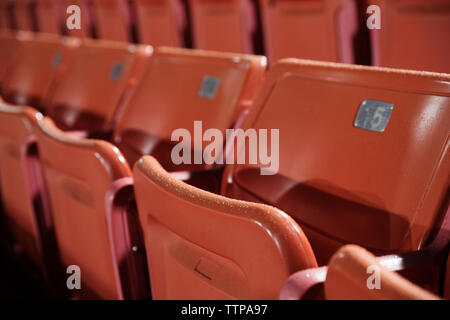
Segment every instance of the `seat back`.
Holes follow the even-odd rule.
[[[121,149],[132,166],[143,154],[153,154],[167,170],[176,171],[196,168],[200,169],[205,168],[204,164],[195,165],[191,156],[191,165],[173,164],[171,157],[171,149],[177,143],[170,140],[175,129],[186,129],[193,138],[188,141],[182,141],[194,152],[203,152],[204,147],[196,145],[192,147],[194,132],[194,121],[202,121],[203,130],[214,128],[219,130],[225,135],[225,130],[231,127],[241,113],[250,106],[264,74],[265,66],[265,58],[259,56],[239,55],[164,47],[158,47],[152,57],[139,85],[125,108],[114,134],[114,141]],[[222,155],[216,154],[217,159]]]
[[[37,112],[31,108],[8,105],[4,101],[0,101],[0,185],[2,200],[7,220],[9,230],[19,248],[27,255],[36,266],[40,267],[44,267],[43,254],[43,248],[41,240],[40,225],[35,210],[35,205],[38,198],[38,189],[30,183],[30,176],[26,161],[29,143],[31,143],[30,136],[32,133],[33,124],[37,121]]]
[[[257,129],[279,129],[279,161],[264,165],[260,162],[255,165],[246,164],[229,166],[222,181],[222,194],[241,199],[264,202],[280,208],[295,218],[305,231],[321,264],[325,264],[333,253],[344,243],[355,243],[382,253],[417,250],[424,246],[431,232],[443,215],[442,209],[447,189],[450,164],[448,152],[450,120],[450,76],[445,74],[421,73],[410,71],[316,62],[307,60],[286,59],[274,65],[266,75],[266,81],[257,98],[244,127]],[[261,167],[265,167],[273,175],[261,175]],[[247,151],[245,145],[238,152]]]
[[[256,29],[256,15],[254,3],[250,0],[190,0],[191,19],[192,27],[192,34],[194,47],[199,49],[241,53],[254,53],[253,35]]]
[[[118,149],[108,142],[101,140],[82,139],[68,135],[58,129],[49,118],[44,118],[39,121],[36,131],[46,185],[50,201],[50,207],[53,217],[56,235],[62,261],[65,266],[76,265],[81,269],[81,288],[76,294],[81,298],[122,299],[139,297],[125,291],[129,278],[124,278],[124,274],[140,274],[135,272],[139,259],[129,262],[128,257],[132,252],[133,238],[138,238],[136,229],[132,228],[131,220],[124,206],[122,212],[115,211],[113,207],[120,182],[131,176],[131,170]],[[140,273],[145,275],[145,271],[140,269]],[[145,277],[141,280],[147,285]]]
[[[2,87],[3,83],[7,77],[9,69],[11,71],[11,67],[21,48],[24,41],[29,38],[29,35],[25,33],[21,33],[15,34],[6,30],[2,30],[0,33],[0,90]]]
[[[101,39],[129,42],[132,40],[131,33],[131,21],[129,4],[129,0],[93,0],[93,15],[95,16],[97,36]]]
[[[439,297],[419,287],[395,272],[389,270],[383,266],[377,261],[376,257],[366,250],[356,245],[346,245],[334,254],[328,266],[328,270],[324,286],[326,299],[331,300],[434,300],[439,299]]]
[[[383,0],[370,0],[369,4],[379,5],[381,12],[381,29],[371,31],[373,65],[381,66],[450,73],[450,60],[447,53],[450,49],[448,38],[450,31],[450,3],[445,0],[431,0],[427,1],[415,0],[399,0],[395,1]]]
[[[32,0],[14,0],[14,14],[16,25],[18,30],[27,31],[34,31],[33,18],[33,13],[31,3],[32,5]]]
[[[99,40],[84,39],[82,44],[76,52],[64,75],[56,85],[44,104],[46,111],[55,121],[58,126],[64,130],[77,130],[100,131],[110,130],[115,122],[116,111],[122,104],[134,85],[143,65],[152,52],[152,48],[148,46],[138,46],[125,43]]]
[[[147,43],[156,46],[160,46],[185,47],[185,35],[187,24],[187,18],[184,4],[182,0],[135,0],[134,2],[137,18],[136,16],[138,38],[140,43]]]
[[[283,283],[293,271],[317,265],[315,259],[306,237],[296,223],[286,215],[273,207],[226,198],[198,189],[176,179],[166,172],[153,157],[146,156],[137,162],[134,169],[135,191],[140,219],[147,251],[153,299],[276,299]]]
[[[353,39],[358,27],[358,20],[356,4],[356,0],[322,0],[308,1],[302,0],[298,1],[282,0],[260,0],[266,54],[272,63],[282,58],[297,58],[339,62],[354,63]]]
[[[9,29],[9,24],[7,12],[6,6],[4,0],[0,1],[0,30]]]
[[[63,30],[66,35],[75,37],[86,38],[94,38],[96,31],[96,25],[92,13],[92,5],[91,0],[62,0],[63,20]],[[74,14],[74,10],[67,14],[67,9],[74,4],[80,8],[80,28],[69,29],[67,25],[68,19]]]
[[[66,13],[67,7],[62,6],[62,1],[58,0],[39,0],[35,2],[36,6],[35,8],[36,16],[39,32],[57,34],[61,34],[63,29],[61,28],[67,29],[65,23]]]
[[[5,80],[2,89],[3,98],[10,103],[20,105],[26,105],[40,108],[44,99],[60,76],[65,70],[73,54],[74,50],[78,47],[79,43],[76,39],[61,39],[59,35],[45,34],[36,34],[31,36],[29,40],[24,42],[21,49],[15,58],[13,66],[11,67]]]
[[[17,29],[16,26],[14,10],[14,2],[11,0],[4,0],[0,1],[0,12],[2,16],[3,23],[3,27],[6,29]]]

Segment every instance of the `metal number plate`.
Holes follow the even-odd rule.
[[[198,96],[205,98],[212,99],[215,97],[220,81],[220,79],[216,77],[210,76],[205,76],[202,82],[202,84],[198,94],[200,95]]]
[[[110,77],[112,80],[116,80],[119,79],[122,74],[123,70],[123,64],[119,62],[114,64],[111,70]]]
[[[62,53],[59,52],[57,53],[53,56],[52,64],[52,68],[56,69],[57,68],[59,67],[63,59],[63,57]]]
[[[367,130],[378,132],[384,132],[385,129],[389,121],[394,105],[389,103],[373,100],[364,100],[361,105],[359,109],[358,113],[354,122],[355,127]]]

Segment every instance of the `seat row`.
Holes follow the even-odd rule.
[[[2,0],[0,7],[0,16],[3,25],[18,29],[85,37],[97,37],[102,39],[146,43],[157,46],[191,47],[201,49],[241,53],[265,53],[271,63],[283,58],[299,58],[349,63],[370,64],[369,37],[371,44],[372,65],[441,72],[450,72],[450,66],[446,54],[449,50],[447,38],[450,31],[450,9],[446,0],[399,0],[395,1],[381,0],[358,1],[354,0],[300,0],[296,1],[276,0],[189,0],[78,0],[74,1],[46,0]],[[69,16],[66,12],[67,6],[77,4],[81,9],[81,30],[68,30],[65,26],[65,20]],[[374,13],[381,22],[380,29],[366,29]],[[367,9],[372,5],[377,5],[380,11]]]
[[[5,33],[0,36],[2,61],[0,120],[0,188],[9,228],[17,244],[45,272],[50,281],[66,285],[51,272],[60,261],[64,267],[76,265],[82,269],[82,289],[75,293],[82,298],[127,299],[148,297],[150,290],[154,299],[236,298],[241,299],[276,299],[289,276],[296,278],[296,273],[326,265],[335,252],[345,244],[357,244],[380,256],[394,254],[405,263],[398,269],[420,266],[422,271],[412,270],[411,280],[443,296],[444,262],[449,253],[448,199],[450,104],[450,75],[288,59],[275,63],[266,74],[266,59],[258,56],[129,44],[102,40],[63,38],[50,35],[22,33],[15,35]],[[215,129],[222,133],[231,128],[279,131],[279,165],[276,174],[260,175],[261,169],[269,165],[258,159],[257,163],[211,164],[175,164],[171,157],[173,148],[172,133],[179,127],[196,136],[194,121],[202,121],[203,130]],[[219,146],[226,156],[232,151],[249,156],[251,137],[243,138],[244,143]],[[207,146],[184,140],[191,155],[204,154]]]

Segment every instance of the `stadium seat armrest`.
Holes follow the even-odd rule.
[[[124,299],[120,277],[119,267],[119,263],[120,255],[127,254],[124,252],[125,248],[119,248],[118,243],[118,233],[116,232],[115,223],[116,217],[122,214],[122,209],[120,205],[117,201],[119,193],[126,188],[133,185],[133,177],[125,177],[115,181],[110,187],[107,192],[105,198],[105,202],[106,214],[108,229],[109,241],[111,249],[112,256],[115,276],[115,280],[118,293],[119,299],[123,300]]]
[[[85,139],[89,137],[89,132],[85,131],[67,131],[66,133],[71,136],[73,137]]]
[[[308,290],[316,285],[324,282],[326,278],[327,271],[328,267],[324,266],[317,268],[313,268],[299,271],[291,275],[283,287],[280,296],[280,300],[300,300],[304,297]]]
[[[444,216],[438,232],[431,243],[420,250],[416,251],[408,252],[396,255],[390,255],[379,257],[377,259],[381,265],[393,271],[397,271],[409,268],[420,267],[438,263],[445,259],[450,245],[450,206],[449,206]]]
[[[137,211],[133,209],[134,197],[134,193],[133,188],[134,182],[132,177],[126,177],[115,180],[106,193],[105,200],[105,204],[109,238],[114,268],[116,283],[119,299],[140,299],[147,296],[149,289],[147,285],[148,281],[141,281],[142,274],[146,274],[147,270],[145,256],[141,236],[139,230],[137,219]]]

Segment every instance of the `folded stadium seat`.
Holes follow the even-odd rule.
[[[439,297],[421,288],[394,272],[381,265],[371,253],[361,247],[354,245],[347,245],[334,254],[330,261],[324,287],[326,299],[333,300],[432,300],[439,299]],[[378,276],[379,281],[375,279]]]
[[[69,36],[84,38],[95,38],[96,32],[95,22],[92,16],[92,0],[62,0],[63,22],[63,33]],[[67,11],[71,5],[77,5],[80,9],[80,29],[69,29],[67,26],[67,22],[69,18],[73,15],[73,12],[67,14]]]
[[[140,43],[147,43],[156,46],[162,46],[183,47],[186,45],[185,36],[187,25],[187,20],[185,6],[182,0],[134,0],[134,5],[136,13],[137,35]]]
[[[382,0],[369,0],[368,4],[379,5],[381,12],[381,30],[371,30],[371,36],[373,64],[377,66],[382,66],[450,73],[450,60],[447,54],[450,50],[450,44],[448,40],[450,31],[450,3],[446,0],[398,0],[394,1]]]
[[[279,129],[279,163],[273,162],[271,166],[240,164],[226,167],[222,184],[222,194],[239,199],[263,202],[282,209],[298,222],[310,241],[320,265],[326,264],[333,253],[344,244],[353,243],[370,249],[377,254],[402,252],[422,249],[442,217],[450,167],[448,131],[450,126],[450,75],[317,62],[307,60],[285,59],[273,66],[266,75],[266,81],[257,98],[243,128],[266,129]],[[265,168],[271,175],[260,175],[260,168]]]
[[[83,39],[83,43],[76,51],[66,71],[53,88],[44,102],[44,110],[55,122],[60,129],[67,130],[81,130],[93,132],[106,132],[111,130],[116,120],[116,113],[126,101],[131,91],[135,85],[140,75],[145,68],[145,64],[152,51],[152,47],[144,45],[134,45],[125,43],[102,40]]]
[[[95,16],[97,36],[101,39],[120,41],[128,42],[132,42],[132,29],[130,13],[129,0],[92,0],[93,6],[93,16]]]
[[[153,299],[276,299],[283,283],[293,271],[316,265],[315,258],[307,239],[298,225],[288,216],[275,208],[264,205],[230,199],[195,188],[175,178],[163,169],[156,159],[146,155],[138,161],[134,168],[135,190],[140,221],[144,235],[152,289]]]
[[[253,53],[254,49],[253,38],[256,31],[256,18],[255,5],[252,0],[190,0],[191,21],[192,27],[192,34],[194,47],[200,49],[242,53]]]
[[[33,125],[37,120],[38,114],[36,110],[26,107],[8,105],[0,99],[0,185],[2,200],[5,211],[7,226],[14,240],[15,248],[29,259],[35,267],[40,268],[50,280],[55,277],[53,266],[57,265],[57,257],[55,249],[55,241],[51,219],[45,207],[46,201],[42,194],[43,182],[37,159],[37,151],[34,144]]]
[[[66,30],[65,19],[63,22],[63,17],[67,18],[66,11],[67,7],[63,7],[61,0],[35,0],[36,8],[36,16],[39,32],[57,34],[61,34],[64,26]]]
[[[192,146],[191,142],[183,140],[191,151],[191,164],[173,164],[171,156],[171,148],[179,142],[170,141],[173,131],[180,128],[187,130],[188,134],[194,137],[194,121],[202,121],[201,125],[204,131],[210,128],[220,130],[225,136],[225,130],[239,124],[250,106],[262,81],[266,65],[265,57],[163,47],[157,48],[143,77],[135,92],[124,109],[114,133],[113,142],[121,149],[131,166],[143,155],[154,155],[167,171],[199,171],[213,168],[212,164],[194,164],[195,153],[202,155],[205,146]],[[218,189],[221,182],[217,179],[196,177],[208,183],[209,190]],[[217,159],[223,155],[216,154]]]
[[[266,54],[272,63],[282,58],[297,58],[350,63],[354,63],[353,39],[358,27],[356,0],[301,0],[297,1],[287,0],[260,0]]]
[[[74,265],[79,267],[81,272],[81,290],[74,290],[75,298],[90,299],[131,299],[148,297],[148,284],[145,251],[140,241],[140,232],[137,221],[137,215],[130,185],[131,171],[120,151],[107,141],[77,138],[60,131],[49,118],[39,118],[36,130],[39,151],[54,224],[56,237],[62,262],[65,267]]]
[[[67,67],[75,49],[79,46],[79,39],[69,38],[62,38],[58,35],[37,33],[28,35],[29,40],[24,42],[21,49],[17,55],[13,65],[9,68],[7,76],[4,81],[2,88],[3,99],[11,104],[32,106],[38,109],[42,107],[43,100],[48,94],[52,87]]]
[[[17,25],[17,30],[28,31],[37,31],[34,27],[33,22],[34,16],[33,18],[32,4],[32,0],[14,0],[14,11],[15,21]]]
[[[6,78],[7,78],[8,72],[13,64],[15,59],[21,48],[24,41],[30,38],[30,34],[22,32],[16,33],[11,32],[8,30],[1,30],[0,33],[0,90]]]

